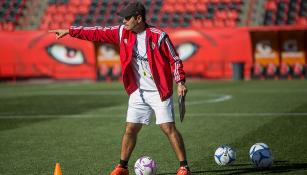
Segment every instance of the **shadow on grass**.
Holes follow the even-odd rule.
[[[35,123],[43,122],[52,120],[54,119],[48,118],[44,119],[1,119],[0,122],[0,131],[8,130],[13,129],[20,128],[26,126],[31,125]]]
[[[104,108],[111,107],[121,104],[121,99],[114,99],[110,100],[105,97],[98,96],[74,95],[42,95],[40,96],[39,95],[35,96],[15,97],[9,98],[0,98],[0,120],[2,115],[3,117],[12,116],[24,116],[25,119],[26,116],[49,115],[71,115],[78,114],[93,110],[100,108]]]
[[[275,174],[291,172],[291,171],[306,170],[307,172],[307,163],[290,163],[287,161],[274,161],[274,166],[268,169],[258,169],[253,167],[249,164],[235,164],[227,167],[227,169],[211,170],[205,171],[207,170],[201,171],[192,171],[192,174],[218,174],[229,175],[248,174],[256,173],[263,174]],[[160,173],[156,175],[172,175],[177,173]],[[239,168],[243,166],[250,166],[248,167]]]

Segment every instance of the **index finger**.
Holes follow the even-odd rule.
[[[47,31],[50,33],[54,33],[58,31],[54,29],[55,30],[51,30]]]

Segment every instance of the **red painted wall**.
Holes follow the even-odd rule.
[[[120,75],[120,68],[117,55],[118,51],[117,48],[113,62],[102,60],[97,62],[97,57],[99,57],[99,47],[90,42],[68,37],[56,41],[54,34],[43,31],[16,31],[14,32],[0,32],[0,78],[33,77],[48,77],[58,79],[91,79],[95,80],[97,77],[97,72],[101,72]],[[177,50],[183,61],[184,68],[188,76],[212,79],[222,78],[230,79],[233,74],[232,64],[237,62],[244,63],[244,75],[248,80],[251,76],[251,70],[254,63],[254,43],[250,33],[274,31],[280,31],[282,28],[233,28],[205,29],[195,28],[193,29],[166,29]],[[306,28],[296,30],[306,31]],[[285,28],[285,32],[292,29]],[[110,69],[111,71],[105,70]]]
[[[96,61],[93,43],[76,39],[69,37],[63,38],[65,39],[56,40],[54,35],[40,31],[18,31],[14,32],[0,32],[0,78],[25,77],[49,77],[57,79],[96,79]]]

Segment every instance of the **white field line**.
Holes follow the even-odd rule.
[[[267,116],[271,117],[270,116],[274,117],[279,116],[307,116],[307,113],[292,113],[287,112],[283,113],[279,112],[273,112],[255,113],[246,113],[242,112],[244,113],[190,113],[192,114],[187,113],[187,116],[197,117],[206,116],[239,116],[245,116],[250,117],[257,116],[255,117]]]
[[[292,93],[303,92],[307,92],[307,88],[295,88],[291,89],[250,89],[232,90],[224,90],[223,92],[240,93]],[[222,91],[223,90],[218,90],[214,91],[210,90],[194,89],[196,90],[191,90],[188,92],[195,93],[205,93],[203,92],[211,93],[215,93],[222,92]]]
[[[196,100],[189,102],[190,101],[186,101],[186,105],[189,106],[200,104],[207,103],[216,103],[226,101],[231,99],[233,97],[230,95],[226,95],[220,94],[220,97],[213,98],[213,99],[200,100]]]
[[[123,91],[125,90],[92,90],[94,91],[88,90],[89,91],[81,90],[57,90],[53,91],[49,89],[53,89],[52,88],[48,86],[45,90],[38,90],[18,91],[17,89],[11,90],[13,89],[0,89],[0,99],[1,97],[12,96],[21,96],[42,95],[118,95],[129,96]],[[303,93],[307,92],[307,88],[305,89],[298,88],[295,88],[291,89],[245,89],[238,91],[237,90],[231,91],[224,91],[227,93]],[[190,90],[188,94],[192,96],[196,95],[199,96],[208,96],[221,93],[218,91],[212,91],[204,89],[197,89],[193,90],[194,89]],[[70,85],[75,87],[75,84]],[[57,86],[53,86],[56,87],[57,89]]]
[[[119,105],[103,108],[98,109],[97,112],[93,111],[92,111],[88,113],[72,115],[35,115],[29,116],[30,114],[21,115],[17,115],[13,113],[0,113],[0,119],[26,119],[41,118],[39,119],[48,118],[97,118],[104,117],[102,118],[113,117],[125,117],[125,110],[122,114],[118,114],[118,111],[121,110],[127,109],[127,105],[125,104],[121,104]],[[307,116],[307,113],[282,113],[278,112],[262,113],[210,113],[188,113],[187,111],[187,116],[193,117],[212,116],[214,117],[219,116],[245,116],[249,117],[258,116],[266,116],[270,117],[279,116]],[[187,106],[191,106],[196,105],[207,103],[216,103],[225,101],[233,99],[231,95],[224,94],[220,94],[206,93],[207,96],[218,96],[213,98],[209,99],[190,101],[185,102]],[[100,94],[103,92],[108,95],[112,94],[117,95],[122,95],[122,91],[111,91],[114,93],[110,93],[110,91],[103,91],[98,93],[96,92],[91,92],[93,93],[87,92],[82,94],[90,94],[95,95]],[[117,114],[98,114],[100,113],[104,113],[107,111],[117,111]],[[80,92],[74,92],[68,91],[64,94],[70,93],[74,94],[76,93],[80,94]],[[175,101],[174,105],[177,106],[177,104]],[[46,93],[42,93],[46,95],[48,94]],[[61,95],[58,93],[54,93],[59,95]]]
[[[187,119],[189,117],[233,117],[239,116],[252,117],[303,117],[307,117],[307,113],[284,113],[276,112],[278,113],[271,112],[273,113],[187,113],[186,115]],[[122,114],[85,114],[65,115],[40,115],[26,116],[22,115],[18,116],[0,116],[0,119],[64,119],[77,118],[75,119],[82,118],[106,118],[121,117],[125,118],[126,114],[124,113]]]

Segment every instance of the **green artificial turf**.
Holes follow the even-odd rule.
[[[188,81],[187,112],[183,123],[179,123],[178,106],[175,104],[177,127],[183,135],[188,156],[188,160],[193,174],[307,174],[307,81],[301,80],[281,81],[197,81]],[[56,162],[60,163],[63,175],[74,175],[107,174],[112,170],[119,160],[121,138],[124,130],[128,97],[120,83],[64,83],[47,84],[0,84],[0,175],[32,175],[53,174]],[[130,174],[134,174],[133,169],[134,162],[142,155],[150,156],[156,161],[159,175],[174,174],[179,164],[165,136],[156,125],[153,116],[152,125],[144,126],[138,137],[138,142],[129,162]],[[272,168],[267,170],[258,170],[253,167],[249,158],[249,149],[255,142],[263,142],[269,145],[274,157],[274,164]],[[232,166],[218,166],[214,161],[213,155],[216,148],[222,144],[228,144],[236,149],[237,158]],[[174,98],[176,103],[177,99],[176,94]]]

